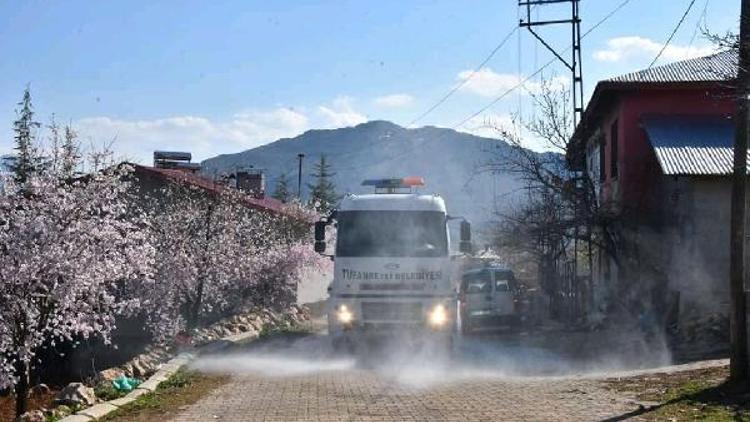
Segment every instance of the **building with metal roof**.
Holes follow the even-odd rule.
[[[677,321],[692,318],[691,314],[724,313],[728,312],[730,176],[733,164],[734,111],[733,82],[736,76],[737,54],[732,50],[625,74],[599,82],[569,144],[567,162],[572,169],[586,172],[594,184],[600,209],[607,210],[605,229],[616,244],[608,254],[598,250],[592,273],[593,283],[622,296],[626,292],[636,298],[644,299],[668,320],[667,313],[678,309]]]
[[[642,83],[707,82],[729,81],[736,78],[738,58],[737,51],[729,50],[710,55],[671,63],[610,78],[606,82],[617,83]]]
[[[675,62],[609,78],[598,82],[582,117],[581,121],[575,129],[568,153],[568,159],[574,167],[583,167],[583,147],[588,136],[597,129],[597,122],[601,117],[602,110],[607,108],[619,96],[635,92],[650,91],[677,90],[710,92],[716,96],[729,96],[732,82],[736,76],[738,59],[737,51],[729,50],[711,55]],[[714,114],[709,110],[707,114]]]

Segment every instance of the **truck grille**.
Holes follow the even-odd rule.
[[[362,315],[364,320],[412,320],[421,320],[423,312],[421,303],[417,302],[394,303],[376,302],[364,302],[362,305]]]
[[[401,283],[364,283],[360,285],[360,290],[386,290],[417,291],[426,289],[424,283],[411,284]]]

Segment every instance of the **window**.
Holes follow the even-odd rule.
[[[508,292],[512,290],[514,281],[513,273],[511,271],[503,270],[493,272],[495,275],[495,292]]]
[[[610,128],[610,158],[611,178],[617,178],[618,176],[618,122],[616,119],[612,124]]]
[[[336,255],[346,257],[439,257],[448,255],[447,244],[446,218],[444,213],[433,211],[345,211],[337,213],[337,232]]]
[[[599,164],[598,168],[599,172],[599,181],[604,182],[606,178],[605,146],[606,144],[605,139],[602,135],[599,140],[598,155]]]
[[[465,274],[462,281],[462,291],[467,294],[484,293],[491,293],[491,285],[490,272],[486,270],[482,270],[482,271]]]

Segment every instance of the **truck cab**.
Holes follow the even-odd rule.
[[[335,344],[356,342],[358,335],[390,335],[399,330],[448,337],[454,331],[456,316],[456,294],[450,255],[449,218],[444,200],[437,194],[428,195],[412,192],[413,187],[425,184],[421,178],[366,180],[363,185],[375,187],[376,194],[346,195],[336,210],[327,218],[316,224],[316,251],[325,252],[325,227],[332,225],[336,228],[334,252],[334,277],[329,289],[328,314],[329,333]],[[462,250],[470,248],[470,229],[467,222],[462,222]]]

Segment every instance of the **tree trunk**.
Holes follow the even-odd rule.
[[[16,376],[18,377],[18,381],[15,386],[16,416],[20,416],[27,411],[28,403],[29,379],[29,366],[28,362],[20,361],[15,365]]]
[[[203,281],[200,281],[198,288],[197,299],[188,305],[188,309],[187,328],[190,333],[197,328],[200,314],[200,309],[202,305],[203,285]]]
[[[193,305],[189,311],[188,328],[191,331],[197,327],[204,296],[206,278],[206,274],[209,270],[208,260],[211,238],[211,230],[212,216],[214,209],[214,204],[209,204],[206,211],[205,228],[205,235],[203,251],[203,264],[198,276],[199,277],[197,289]]]

